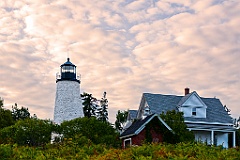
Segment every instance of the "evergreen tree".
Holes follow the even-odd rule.
[[[96,115],[97,119],[103,122],[107,122],[108,120],[108,101],[106,97],[106,92],[104,92],[103,95],[102,99],[100,100],[100,104],[96,109]]]
[[[123,128],[127,120],[128,112],[129,111],[122,111],[118,110],[118,113],[116,115],[115,127],[118,131],[122,131]]]
[[[85,92],[82,94],[81,95],[83,101],[82,105],[83,103],[83,108],[84,116],[89,118],[93,116],[95,116],[96,107],[96,103],[97,99],[93,97],[92,98],[92,94],[89,94]]]
[[[28,118],[30,118],[30,113],[28,109],[28,108],[23,107],[19,108],[18,107],[16,102],[14,106],[12,106],[12,116],[15,121],[22,120]]]

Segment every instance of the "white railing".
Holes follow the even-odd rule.
[[[61,75],[58,71],[56,74],[56,80],[61,79]]]

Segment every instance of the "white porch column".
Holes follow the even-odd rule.
[[[211,134],[211,145],[214,145],[214,131],[212,129]]]
[[[236,132],[234,130],[233,135],[233,147],[236,147]]]

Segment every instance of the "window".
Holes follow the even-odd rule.
[[[129,139],[125,139],[124,142],[124,148],[127,148],[131,146],[132,145],[131,138],[127,138]]]
[[[67,72],[74,73],[74,67],[72,66],[63,66],[62,68],[62,72]]]
[[[196,116],[196,108],[192,108],[192,116]]]

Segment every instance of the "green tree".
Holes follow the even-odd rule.
[[[2,129],[2,128],[10,126],[14,124],[13,117],[12,119],[11,111],[7,109],[5,109],[3,108],[4,102],[4,101],[0,96],[0,129]]]
[[[116,115],[115,127],[118,131],[122,131],[123,128],[127,120],[128,112],[129,111],[122,111],[118,110],[118,113]]]
[[[19,108],[18,107],[16,102],[14,106],[12,106],[12,116],[15,121],[22,120],[28,118],[30,118],[30,113],[28,109],[28,108],[23,107]]]
[[[4,102],[3,98],[0,97],[0,108],[3,108],[3,102]]]
[[[116,147],[120,147],[120,142],[118,138],[118,134],[114,128],[112,127],[110,123],[106,122],[102,122],[96,119],[96,117],[92,117],[88,118],[86,117],[82,117],[84,118],[79,118],[69,121],[65,121],[61,124],[62,132],[64,138],[71,138],[76,141],[80,138],[84,137],[90,140],[92,143],[97,144],[104,144],[108,146]]]
[[[20,145],[24,145],[37,146],[44,144],[49,143],[51,139],[51,133],[54,129],[55,125],[49,120],[44,120],[33,118],[28,118],[26,119],[17,121],[14,125],[7,127],[3,128],[5,129],[0,130],[0,143],[16,143]]]
[[[106,97],[106,92],[104,92],[103,95],[102,99],[100,101],[100,107],[99,105],[96,109],[96,115],[97,119],[103,122],[107,122],[108,120],[108,109],[107,111],[108,107],[108,101]]]
[[[96,104],[97,99],[93,97],[92,98],[92,94],[89,94],[85,92],[82,94],[81,95],[83,101],[82,105],[83,103],[83,108],[84,116],[89,118],[93,116],[95,116]]]
[[[236,146],[240,146],[240,128],[236,130]]]
[[[173,137],[169,137],[170,138],[166,140],[170,143],[187,142],[193,142],[194,140],[194,136],[193,132],[192,132],[188,130],[186,125],[184,121],[183,112],[178,112],[174,110],[171,111],[168,111],[165,113],[160,114],[160,117],[171,127],[175,134],[173,134]],[[164,135],[166,136],[168,135]]]

